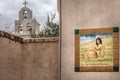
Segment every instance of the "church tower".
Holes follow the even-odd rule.
[[[19,20],[16,20],[15,23],[15,34],[23,37],[29,37],[31,33],[32,34],[38,34],[39,33],[39,29],[40,25],[36,19],[34,17],[34,20],[32,16],[32,12],[27,6],[28,2],[26,2],[26,0],[25,1],[23,4],[24,4],[24,7],[20,9],[22,10],[19,11]]]

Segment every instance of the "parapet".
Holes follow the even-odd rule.
[[[41,38],[26,38],[28,39],[24,38],[23,38],[19,36],[5,32],[6,31],[1,31],[0,29],[0,37],[8,38],[9,39],[16,42],[25,43],[45,43],[54,42],[58,42],[59,41],[59,37],[55,37]]]

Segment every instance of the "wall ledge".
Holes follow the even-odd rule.
[[[55,37],[41,38],[23,38],[19,36],[8,33],[4,31],[1,31],[0,29],[0,37],[7,38],[13,41],[23,43],[45,43],[54,42],[58,42],[59,41],[59,37]]]

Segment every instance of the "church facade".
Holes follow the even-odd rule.
[[[22,4],[26,5],[22,8],[21,9],[19,12],[19,20],[15,20],[15,34],[20,36],[25,37],[27,36],[28,37],[32,34],[38,34],[39,32],[40,25],[36,19],[34,18],[33,18],[32,14],[32,10],[31,10],[27,7],[26,6],[28,3],[26,1]]]

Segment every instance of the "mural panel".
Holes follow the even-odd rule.
[[[119,71],[119,29],[118,27],[115,27],[111,28],[107,28],[91,29],[76,29],[75,32],[75,72],[111,72],[115,71],[115,72]]]

